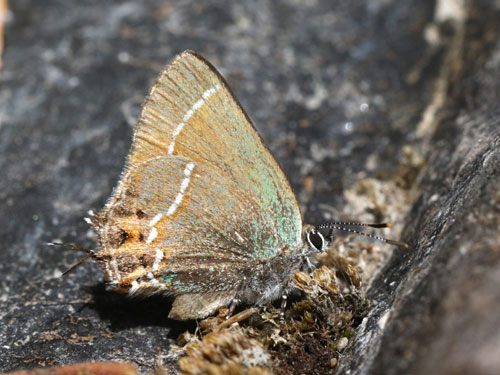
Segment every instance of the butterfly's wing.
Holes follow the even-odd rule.
[[[295,197],[285,176],[263,143],[255,129],[223,79],[209,63],[193,52],[184,52],[160,76],[144,105],[124,174],[117,188],[103,211],[97,215],[96,223],[101,249],[99,253],[106,269],[108,282],[116,289],[133,293],[143,291],[165,291],[169,293],[204,297],[209,305],[213,304],[208,295],[220,301],[219,291],[235,290],[241,280],[241,271],[252,267],[254,263],[299,248],[301,241],[301,217]]]

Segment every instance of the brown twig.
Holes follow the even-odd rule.
[[[7,16],[8,8],[8,0],[0,0],[0,69],[1,69],[3,65],[2,54],[3,56],[4,40],[4,27]]]

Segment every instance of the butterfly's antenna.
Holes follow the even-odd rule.
[[[331,222],[317,226],[316,229],[334,229],[358,234],[381,241],[382,242],[405,248],[409,246],[405,243],[384,238],[352,229],[345,226],[357,226],[377,228],[389,228],[393,226],[387,223],[373,224],[369,224],[353,222]]]
[[[49,242],[48,245],[53,246],[61,246],[79,251],[87,253],[87,255],[75,264],[73,265],[65,271],[63,272],[61,276],[63,276],[69,273],[79,266],[83,263],[90,258],[95,255],[95,251],[90,249],[88,249],[73,245],[65,243],[53,242]]]

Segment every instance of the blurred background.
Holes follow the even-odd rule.
[[[0,360],[0,370],[7,371],[93,360],[120,360],[136,363],[143,371],[150,371],[160,356],[168,365],[169,345],[187,327],[166,319],[170,304],[160,299],[140,302],[119,299],[104,291],[101,269],[90,261],[62,280],[58,275],[80,258],[78,253],[44,245],[50,241],[63,241],[89,248],[96,247],[96,236],[83,219],[89,209],[100,211],[120,177],[142,102],[160,72],[178,53],[191,48],[206,57],[225,77],[289,179],[299,201],[305,223],[318,224],[329,220],[388,221],[396,227],[383,235],[409,242],[409,251],[379,250],[379,262],[366,280],[365,291],[374,302],[372,311],[346,350],[336,373],[499,373],[499,211],[498,181],[500,132],[498,98],[500,2],[453,0],[423,1],[408,0],[338,1],[319,0],[183,1],[146,0],[132,1],[2,0],[0,4],[2,48],[0,78]]]

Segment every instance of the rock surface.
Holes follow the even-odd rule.
[[[497,106],[500,95],[500,5],[496,2],[448,0],[432,1],[255,1],[96,1],[11,0],[0,81],[0,253],[0,371],[9,371],[95,360],[121,360],[137,364],[142,371],[150,371],[161,357],[171,369],[169,346],[180,333],[191,326],[166,319],[171,303],[165,299],[131,300],[105,292],[99,267],[89,261],[63,279],[56,277],[79,258],[74,252],[44,245],[57,239],[93,249],[96,237],[82,219],[89,209],[99,210],[110,195],[123,166],[141,103],[159,72],[178,52],[192,48],[207,57],[225,76],[288,177],[303,209],[304,221],[315,224],[348,216],[364,221],[401,220],[402,238],[411,245],[408,251],[396,251],[367,291],[374,307],[346,348],[338,365],[337,374],[406,374],[410,373],[483,374],[500,373],[500,192],[500,111]],[[389,195],[388,203],[361,209],[348,195],[357,181],[376,177],[382,186],[395,185],[399,194]]]

